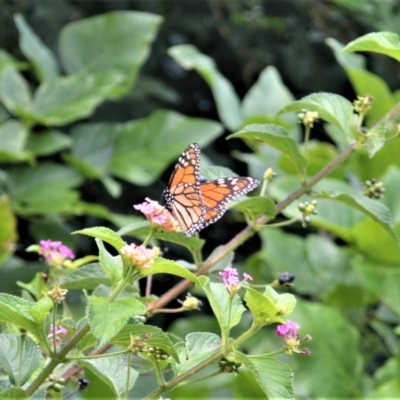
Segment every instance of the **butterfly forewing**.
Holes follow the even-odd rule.
[[[163,195],[166,203],[166,207],[173,215],[177,221],[181,230],[185,235],[190,236],[201,230],[204,224],[204,215],[205,211],[200,190],[199,179],[200,155],[200,148],[195,142],[187,147],[178,160],[169,182],[169,187],[165,190]]]

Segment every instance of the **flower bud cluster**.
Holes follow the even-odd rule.
[[[307,110],[308,109],[303,109],[302,112],[297,115],[298,117],[299,122],[300,122],[306,127],[312,128],[314,123],[314,122],[318,120],[319,116],[318,112],[315,111],[315,112]]]
[[[369,94],[365,95],[367,96],[357,96],[357,101],[356,99],[353,103],[353,107],[356,112],[360,114],[365,114],[370,110],[372,106],[373,96]]]
[[[382,198],[384,196],[385,190],[384,185],[383,187],[383,182],[376,180],[378,179],[372,178],[374,179],[368,180],[365,183],[363,194],[371,198],[378,199]]]

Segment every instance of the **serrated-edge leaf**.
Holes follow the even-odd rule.
[[[281,311],[270,297],[266,296],[251,288],[247,288],[244,300],[252,315],[254,319],[253,325],[254,325],[260,328],[265,325],[268,325],[273,323],[278,322],[284,323],[284,319],[279,315]]]
[[[301,155],[297,143],[293,138],[289,136],[285,129],[280,126],[272,124],[250,124],[237,132],[228,136],[227,139],[236,138],[252,139],[258,141],[264,142],[284,154],[295,166],[300,176],[303,178],[307,164],[307,160]]]
[[[294,399],[294,392],[292,387],[293,375],[294,375],[289,365],[270,357],[261,356],[257,357],[251,356],[250,357],[237,351],[235,353],[237,361],[243,363],[252,373],[254,377],[266,395],[268,399],[272,400],[274,399],[278,400],[285,399]]]
[[[262,196],[254,196],[234,204],[233,208],[241,212],[251,215],[254,219],[260,217],[258,216],[265,215],[271,217],[275,216],[275,202],[271,198]]]
[[[24,336],[16,334],[0,334],[0,363],[8,375],[10,380],[13,385],[24,385],[36,369],[40,367],[40,362],[41,354],[39,346],[28,336]],[[21,360],[24,360],[21,366]]]
[[[103,243],[100,239],[96,238],[95,240],[97,245],[99,249],[99,260],[101,265],[106,272],[110,279],[111,283],[111,287],[114,287],[119,280],[121,279],[122,275],[123,263],[120,255],[112,256],[105,248]]]
[[[188,237],[179,232],[165,232],[161,230],[158,230],[154,233],[153,238],[163,240],[181,245],[188,249],[192,254],[196,253],[201,250],[205,243],[205,240],[199,238],[194,236]],[[127,226],[120,229],[118,232],[121,235],[130,235],[136,237],[146,237],[151,229],[149,221],[141,221]]]
[[[10,388],[0,392],[0,399],[9,400],[26,400],[30,399],[30,398],[24,390],[20,388]]]
[[[28,301],[8,294],[0,293],[0,320],[2,321],[11,323],[17,326],[25,329],[29,331],[37,336],[38,328],[36,323],[33,317],[29,314],[29,310],[30,310],[34,303]]]
[[[242,315],[246,309],[243,305],[240,296],[237,294],[231,297],[225,285],[221,283],[208,282],[210,280],[199,279],[201,285],[206,294],[211,307],[219,323],[221,330],[222,340],[224,343],[227,339],[226,335],[232,327],[236,326],[240,322]]]
[[[351,127],[353,123],[353,107],[350,101],[340,95],[324,92],[310,94],[309,95],[282,108],[278,114],[290,112],[300,112],[304,109],[311,111],[317,111],[319,118],[331,123],[336,126],[345,134],[348,139],[352,137]]]
[[[164,273],[178,276],[185,279],[189,280],[197,285],[200,283],[198,277],[188,270],[175,262],[171,260],[163,259],[165,258],[158,257],[150,268],[141,271],[141,276],[146,276],[155,274],[160,273]]]
[[[174,368],[174,372],[179,375],[194,367],[220,350],[221,343],[221,339],[217,334],[206,332],[192,332],[185,337],[185,353],[186,355],[184,359],[180,359],[180,363],[175,363]]]
[[[126,388],[127,367],[126,362],[126,356],[112,356],[89,360],[90,359],[80,360],[80,364],[84,365],[113,390],[118,399],[121,393],[123,393]],[[128,389],[132,388],[138,376],[137,371],[130,367],[130,377]]]
[[[98,285],[102,284],[106,285],[110,285],[110,280],[104,270],[99,263],[91,263],[83,266],[79,268],[74,270],[61,278],[60,283],[61,287],[67,289],[81,289],[94,290]]]
[[[136,299],[127,297],[111,302],[106,299],[101,297],[92,296],[88,298],[87,318],[91,328],[91,331],[98,340],[98,345],[100,346],[104,344],[121,330],[131,316],[136,315],[143,315],[146,311],[146,307]]]
[[[116,233],[110,229],[105,227],[91,227],[93,228],[88,228],[81,230],[73,232],[73,234],[81,234],[97,238],[111,245],[119,251],[123,247],[126,245],[126,242],[122,240],[120,236]]]
[[[347,44],[342,51],[342,53],[345,53],[357,51],[369,51],[384,54],[397,60],[400,61],[400,48],[399,37],[397,34],[390,32],[372,32],[360,37],[353,41]]]
[[[399,243],[398,238],[394,229],[390,211],[387,206],[380,202],[369,198],[369,197],[355,193],[347,194],[349,193],[342,193],[321,191],[319,194],[319,198],[329,199],[347,205],[360,211],[367,215],[381,226]]]
[[[110,338],[110,343],[120,346],[124,347],[128,347],[131,342],[131,337],[142,337],[146,342],[150,346],[161,349],[176,359],[177,359],[177,354],[174,348],[174,346],[168,335],[161,329],[155,326],[138,324],[134,325],[130,324],[123,327],[120,332],[111,339]]]

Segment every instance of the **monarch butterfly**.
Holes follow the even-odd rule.
[[[176,219],[181,230],[186,236],[191,236],[203,229],[210,224],[215,222],[222,217],[226,210],[226,204],[231,200],[238,196],[249,192],[256,188],[259,184],[259,180],[249,177],[236,177],[222,178],[210,181],[206,181],[200,180],[200,149],[198,144],[194,143],[187,147],[180,157],[171,176],[168,187],[164,190],[163,195],[167,208]]]

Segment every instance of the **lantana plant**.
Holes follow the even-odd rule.
[[[238,138],[255,145],[269,146],[286,156],[296,174],[295,178],[275,187],[275,202],[267,191],[276,173],[265,164],[260,193],[232,205],[236,210],[244,214],[245,228],[232,238],[227,231],[227,241],[204,259],[202,250],[204,243],[200,236],[186,237],[180,230],[177,222],[165,206],[149,199],[133,208],[145,215],[146,220],[126,227],[117,232],[105,227],[93,227],[72,232],[93,238],[98,249],[96,253],[79,258],[63,243],[46,238],[26,249],[47,265],[47,273],[39,272],[31,282],[18,282],[24,289],[24,297],[0,293],[0,320],[4,329],[0,335],[0,363],[7,378],[1,381],[1,398],[18,399],[70,396],[76,391],[85,391],[90,383],[84,374],[88,370],[112,390],[116,398],[129,398],[139,386],[149,388],[144,398],[148,400],[159,399],[173,390],[225,374],[232,374],[235,378],[243,373],[248,374],[268,399],[294,398],[292,368],[279,357],[301,357],[312,361],[316,352],[303,347],[303,342],[312,340],[313,332],[299,332],[301,327],[292,315],[296,307],[296,297],[288,292],[295,283],[293,272],[288,272],[271,282],[263,282],[247,269],[247,263],[237,264],[231,253],[255,234],[295,223],[306,227],[317,214],[317,198],[353,208],[371,218],[392,238],[396,238],[388,207],[376,201],[384,194],[384,187],[371,177],[363,193],[327,191],[315,186],[359,149],[367,148],[371,157],[384,145],[386,128],[391,131],[390,117],[399,113],[399,105],[366,132],[361,126],[365,115],[370,108],[372,97],[367,95],[357,100],[353,107],[349,101],[331,93],[319,93],[291,103],[280,110],[279,114],[297,112],[305,130],[304,146],[300,146],[282,126],[273,124],[246,124],[246,117],[241,122],[238,111],[233,122],[221,117],[234,133],[227,139]],[[217,332],[207,332],[205,327],[183,337],[165,332],[153,323],[153,315],[194,312],[205,305],[218,325]],[[339,149],[316,174],[308,169],[310,131],[317,119],[322,119],[335,126],[333,137]],[[189,262],[184,263],[165,258],[158,246],[160,241],[184,247],[189,253]],[[170,54],[187,66],[200,62],[199,70],[214,65],[200,55],[185,63],[185,56],[196,54],[195,50],[176,46]],[[26,112],[12,98],[7,104],[29,118],[44,125],[52,122],[36,103]],[[157,297],[153,291],[152,277],[156,274],[167,274],[179,279],[178,283]],[[82,317],[77,319],[67,306],[66,298],[71,290],[80,290],[86,306]],[[3,87],[20,79],[14,70],[9,69],[7,75],[3,75]],[[260,336],[269,338],[268,345],[246,346]],[[152,375],[152,385],[138,385],[145,373]],[[172,300],[180,300],[179,308],[168,308]],[[363,49],[372,42],[368,41],[361,46],[354,45],[349,49]],[[310,201],[295,204],[301,196],[308,196]],[[126,86],[116,74],[120,90]],[[136,242],[126,241],[128,235],[135,238]],[[75,388],[70,391],[70,382],[75,382]],[[81,103],[90,103],[84,95]],[[291,270],[291,265],[282,265],[284,269]],[[222,82],[218,75],[212,82]],[[98,86],[95,80],[89,79],[94,87]],[[37,91],[43,95],[52,90]],[[224,80],[221,87],[229,88]],[[286,194],[287,187],[295,187]],[[20,209],[25,209],[21,200]]]

